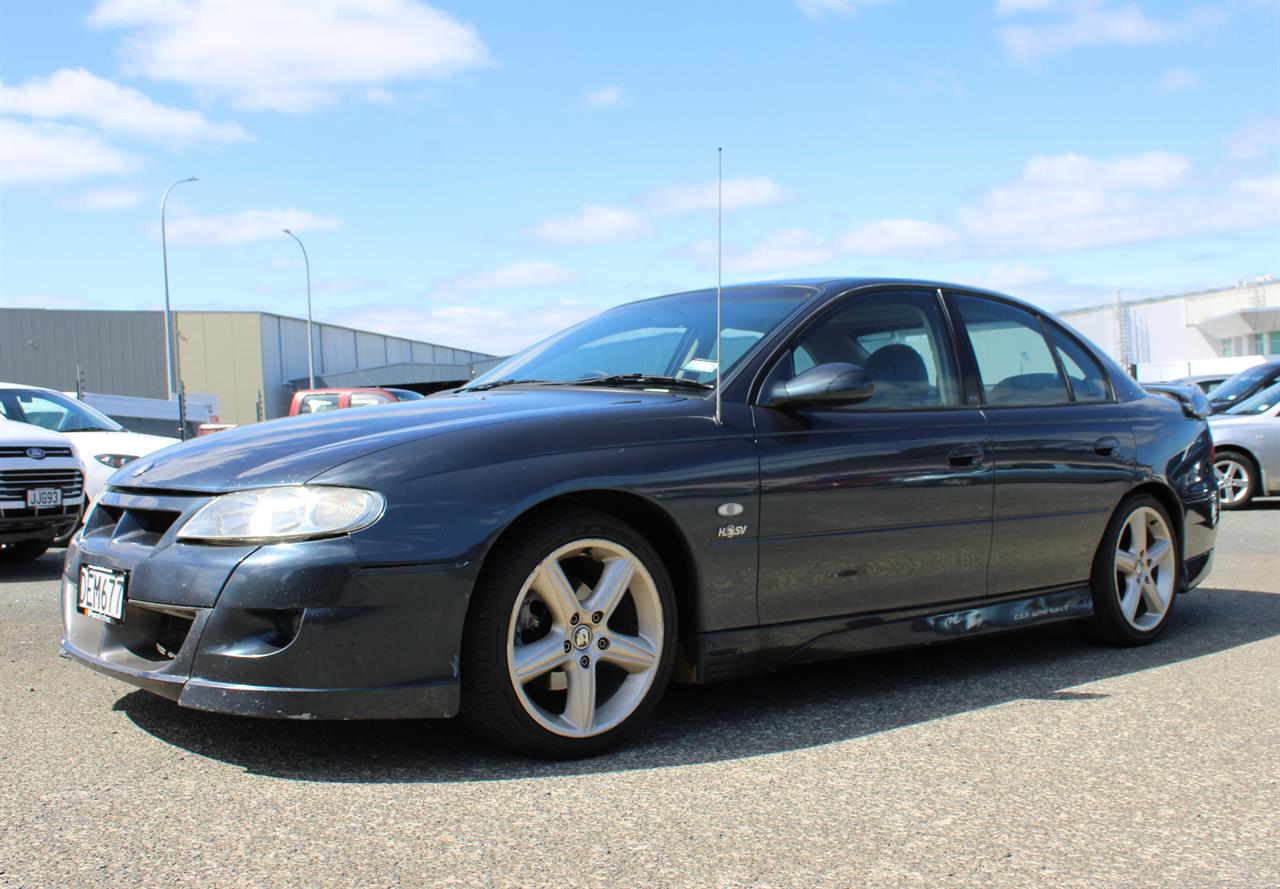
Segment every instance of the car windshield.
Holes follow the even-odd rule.
[[[469,383],[464,389],[487,388],[510,380],[565,383],[599,381],[652,385],[664,379],[701,388],[714,381],[716,374],[716,323],[715,290],[707,290],[673,295],[627,304],[607,311],[521,352]],[[816,291],[812,288],[796,285],[739,287],[723,292],[721,345],[725,373],[737,365],[757,342]]]
[[[93,431],[124,431],[123,426],[85,403],[53,391],[37,389],[0,389],[0,414],[11,420],[28,423],[61,433]]]
[[[1208,394],[1209,399],[1217,402],[1237,400],[1267,375],[1275,373],[1278,367],[1275,363],[1268,362],[1248,368],[1225,380]]]
[[[1229,408],[1225,413],[1231,415],[1253,415],[1265,413],[1280,401],[1280,382],[1277,382],[1247,399]]]

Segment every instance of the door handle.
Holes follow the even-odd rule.
[[[1121,444],[1117,438],[1111,436],[1107,436],[1094,441],[1093,448],[1095,454],[1105,457],[1114,457],[1120,452]]]
[[[957,468],[970,468],[980,466],[983,462],[985,455],[985,450],[981,445],[961,445],[950,451],[948,458],[951,466]]]

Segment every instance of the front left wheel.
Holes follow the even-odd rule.
[[[497,744],[521,753],[552,758],[572,758],[599,754],[621,743],[638,729],[657,704],[667,684],[674,660],[676,613],[671,583],[659,555],[634,528],[606,514],[574,510],[548,514],[524,527],[491,554],[477,586],[465,634],[462,667],[462,713],[471,726]]]

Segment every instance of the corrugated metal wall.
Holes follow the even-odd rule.
[[[52,310],[0,307],[0,380],[68,391],[75,388],[77,363],[83,370],[86,389],[102,393],[167,398],[163,312],[133,311]]]

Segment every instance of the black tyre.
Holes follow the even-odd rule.
[[[600,754],[626,741],[658,706],[674,664],[677,617],[673,590],[666,568],[652,546],[631,526],[605,513],[573,509],[545,513],[526,523],[490,554],[476,586],[464,634],[461,671],[463,717],[478,732],[495,743],[519,753],[548,758],[575,758]]]
[[[1141,645],[1154,641],[1164,631],[1174,607],[1181,580],[1181,555],[1175,527],[1163,505],[1151,495],[1138,495],[1125,500],[1112,517],[1094,560],[1091,581],[1095,613],[1087,627],[1095,640],[1117,645]]]
[[[0,563],[25,562],[35,560],[44,554],[51,547],[51,542],[42,540],[28,540],[0,547]]]
[[[1223,449],[1215,453],[1214,469],[1219,485],[1219,501],[1222,508],[1230,510],[1244,508],[1249,504],[1257,493],[1259,473],[1255,462],[1245,453],[1230,449]]]

